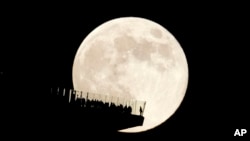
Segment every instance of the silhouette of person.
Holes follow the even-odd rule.
[[[132,110],[132,107],[130,105],[128,108],[128,114],[131,114]]]
[[[140,107],[140,114],[142,117],[142,113],[143,111],[141,105]]]

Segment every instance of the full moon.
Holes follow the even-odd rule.
[[[178,42],[175,38],[169,31],[159,24],[147,19],[136,17],[122,17],[105,22],[93,30],[83,41],[77,51],[74,61],[72,73],[73,77],[73,83],[74,89],[82,91],[95,93],[144,101],[146,101],[145,111],[143,112],[144,120],[143,125],[120,130],[120,132],[140,132],[149,130],[154,128],[166,121],[171,116],[172,116],[180,105],[185,95],[188,82],[188,67],[186,57],[183,50]]]

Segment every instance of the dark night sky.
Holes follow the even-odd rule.
[[[232,137],[236,128],[246,128],[250,131],[247,121],[247,98],[245,98],[247,93],[244,89],[248,85],[240,80],[249,77],[247,69],[247,63],[245,63],[247,56],[244,50],[248,45],[244,34],[248,33],[245,27],[246,23],[246,12],[243,8],[236,13],[228,8],[223,9],[219,6],[209,7],[211,8],[197,7],[181,11],[177,8],[166,10],[167,8],[153,12],[147,9],[144,9],[131,11],[127,8],[107,13],[100,11],[100,14],[94,14],[93,11],[65,6],[35,7],[17,10],[11,14],[11,10],[3,10],[2,15],[2,32],[1,59],[1,91],[3,91],[5,100],[1,103],[4,114],[4,120],[14,120],[13,124],[3,127],[8,132],[12,129],[20,130],[24,126],[42,121],[43,116],[39,114],[43,109],[41,105],[46,103],[46,99],[40,97],[44,91],[48,90],[51,86],[59,86],[72,88],[72,67],[75,54],[82,40],[96,27],[108,20],[119,17],[130,16],[136,16],[146,18],[154,21],[160,24],[170,31],[176,38],[182,46],[187,58],[189,69],[189,82],[186,95],[180,107],[172,117],[160,126],[150,131],[138,134],[111,134],[115,137],[127,139],[165,138],[179,136],[177,137],[215,136]],[[27,132],[41,129],[31,126]],[[33,109],[33,105],[39,103],[39,108]]]

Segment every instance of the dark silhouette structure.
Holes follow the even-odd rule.
[[[78,123],[81,122],[84,126],[82,127],[97,130],[110,130],[115,131],[131,127],[138,126],[142,126],[144,118],[142,115],[145,106],[145,102],[140,107],[136,109],[136,101],[131,102],[127,101],[123,102],[126,103],[125,105],[118,102],[110,101],[105,101],[105,99],[97,98],[98,95],[94,94],[86,93],[84,97],[81,92],[70,89],[51,88],[50,97],[49,95],[50,100],[49,104],[52,108],[53,114],[55,114],[57,118],[64,117],[69,117],[68,122],[66,122],[69,126],[73,126],[74,122]]]

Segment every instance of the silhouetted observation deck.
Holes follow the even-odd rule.
[[[52,100],[53,105],[62,111],[66,111],[71,113],[71,115],[76,115],[76,117],[95,123],[95,126],[107,126],[115,130],[124,129],[129,127],[138,126],[142,126],[144,120],[143,113],[145,108],[146,102],[133,99],[127,99],[120,97],[111,96],[86,92],[79,91],[71,89],[59,88],[51,88]]]

